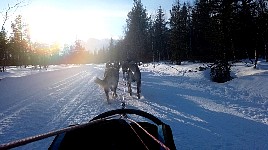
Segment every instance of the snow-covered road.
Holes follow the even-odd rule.
[[[242,84],[237,85],[236,80],[229,83],[219,84],[213,83],[204,78],[185,76],[173,76],[160,74],[145,67],[142,68],[142,88],[141,99],[137,99],[135,95],[131,97],[126,93],[121,74],[118,92],[119,97],[108,104],[103,91],[99,86],[94,83],[94,77],[103,77],[104,65],[84,65],[76,67],[44,72],[17,78],[5,78],[0,81],[0,143],[4,143],[62,128],[72,124],[83,123],[87,122],[98,114],[109,110],[121,108],[120,102],[126,102],[126,107],[142,110],[152,114],[171,126],[173,133],[176,146],[179,149],[268,149],[268,118],[267,95],[252,94],[249,89],[244,89]],[[47,139],[20,147],[17,149],[47,149],[50,143],[53,138]]]

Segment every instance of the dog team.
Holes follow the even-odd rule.
[[[132,83],[134,82],[136,83],[137,91],[137,95],[138,99],[140,99],[141,87],[141,73],[137,63],[136,63],[132,61],[126,61],[122,62],[107,62],[105,68],[103,80],[97,77],[96,78],[94,81],[101,86],[104,90],[108,103],[110,103],[109,93],[110,91],[112,92],[112,96],[113,98],[117,97],[117,95],[116,91],[118,86],[119,78],[119,71],[122,67],[123,79],[126,80],[128,89],[128,93],[132,96]]]

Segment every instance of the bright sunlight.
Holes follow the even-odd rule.
[[[88,10],[70,11],[58,9],[51,7],[47,7],[44,6],[40,7],[31,7],[27,10],[23,16],[29,25],[31,37],[33,41],[49,43],[55,42],[66,43],[72,42],[76,39],[87,40],[87,38],[95,38],[99,39],[106,38],[113,36],[107,27],[106,28],[107,22],[104,21],[107,20],[107,15],[103,12],[99,12],[95,10]]]

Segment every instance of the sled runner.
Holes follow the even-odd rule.
[[[176,149],[173,138],[172,131],[169,125],[166,124],[154,116],[150,114],[140,110],[132,109],[117,109],[115,110],[107,111],[95,117],[87,123],[84,124],[72,125],[64,129],[59,130],[44,134],[35,136],[5,144],[0,145],[0,149],[7,149],[14,148],[20,146],[43,139],[54,136],[56,137],[53,140],[48,149],[50,150],[71,149],[114,149],[119,150],[132,149],[139,150],[148,149],[152,150],[169,149],[174,150]],[[131,118],[135,116],[141,118],[147,121],[136,121]]]

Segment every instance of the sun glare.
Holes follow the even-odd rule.
[[[92,11],[71,11],[61,10],[49,7],[34,7],[30,9],[25,13],[26,21],[29,25],[31,37],[33,41],[49,43],[55,42],[66,43],[74,42],[75,39],[87,40],[89,38],[97,38],[99,39],[104,38],[108,38],[110,33],[106,27],[107,23],[105,22],[106,18],[105,14]]]

